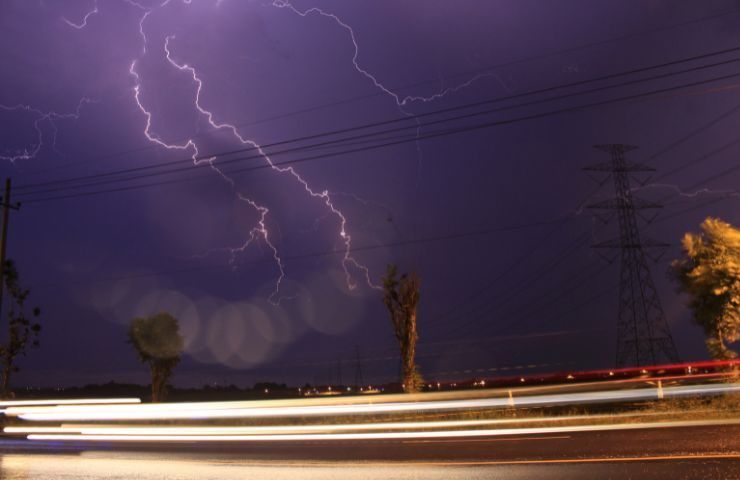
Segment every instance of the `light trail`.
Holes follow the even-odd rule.
[[[289,425],[250,427],[171,427],[101,426],[21,427],[5,427],[3,432],[11,434],[58,434],[63,433],[70,434],[74,433],[84,435],[119,435],[150,436],[165,435],[188,436],[219,436],[252,435],[259,436],[285,433],[330,432],[364,430],[412,430],[471,427],[512,423],[529,423],[549,420],[538,418],[518,419],[478,420],[446,421],[418,422],[399,422],[352,424],[300,425]],[[556,419],[565,421],[589,418],[587,416],[575,416]]]
[[[583,415],[513,418],[472,420],[433,421],[344,424],[286,425],[245,427],[239,426],[214,427],[204,426],[190,426],[186,427],[170,426],[159,426],[147,427],[127,425],[96,425],[76,424],[57,426],[17,426],[5,427],[3,431],[7,434],[70,434],[93,435],[175,435],[183,436],[196,435],[258,435],[288,433],[359,431],[382,430],[405,430],[448,429],[479,426],[590,421],[610,419],[633,419],[646,417],[665,416],[686,413],[677,411],[667,411],[665,412],[644,412],[613,414]],[[701,410],[693,413],[707,413],[711,410]]]
[[[96,398],[92,399],[72,399],[44,400],[26,400],[4,401],[0,401],[0,407],[39,406],[66,405],[84,405],[107,404],[140,404],[141,402],[139,398]]]
[[[674,397],[702,395],[715,395],[740,391],[740,383],[644,388],[628,390],[583,392],[542,395],[533,395],[459,400],[325,405],[269,407],[247,407],[244,402],[226,403],[209,407],[204,404],[178,404],[123,406],[74,406],[6,408],[5,415],[15,416],[27,421],[99,421],[205,419],[286,417],[293,416],[325,416],[433,411],[449,411],[473,409],[548,406],[650,400]]]
[[[349,433],[311,434],[232,435],[101,435],[74,435],[34,434],[28,435],[28,440],[51,441],[80,441],[91,442],[98,441],[121,442],[264,442],[362,440],[392,440],[438,438],[456,438],[487,437],[580,432],[625,430],[726,425],[740,425],[740,419],[719,420],[681,421],[626,424],[585,425],[527,428],[495,429],[439,431]]]

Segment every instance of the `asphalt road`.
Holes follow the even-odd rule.
[[[575,478],[718,479],[740,479],[740,426],[684,427],[486,438],[412,440],[338,441],[274,443],[174,445],[65,444],[0,441],[0,476],[3,480],[70,479],[156,479],[305,478],[309,479],[432,478],[504,478],[571,479]]]

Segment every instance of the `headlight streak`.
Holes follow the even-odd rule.
[[[398,432],[346,433],[314,434],[238,435],[223,436],[205,435],[182,436],[176,435],[71,435],[33,434],[28,436],[29,440],[45,441],[126,442],[274,442],[297,441],[385,440],[478,437],[546,434],[594,431],[625,430],[640,429],[740,424],[740,419],[723,420],[683,421],[624,424],[586,425],[528,428],[469,430]]]
[[[548,392],[555,390],[565,390],[597,388],[608,386],[624,386],[630,384],[648,384],[652,386],[658,381],[668,381],[710,379],[730,377],[733,373],[711,373],[611,380],[607,382],[592,382],[552,385],[517,387],[513,389],[504,387],[482,390],[460,390],[427,392],[420,394],[387,394],[380,397],[364,397],[354,396],[329,398],[321,397],[262,400],[176,403],[177,408],[206,409],[242,408],[263,408],[276,406],[342,404],[358,404],[372,403],[377,399],[377,403],[392,403],[397,400],[403,400],[403,403],[429,400],[492,397],[496,395],[507,395],[511,389],[517,398],[524,393]],[[51,411],[47,408],[65,404],[72,408],[79,407],[87,409],[89,405],[110,405],[113,409],[117,405],[127,409],[131,403],[141,404],[138,408],[169,410],[173,404],[142,404],[139,398],[94,398],[92,399],[55,399],[0,401],[0,415],[12,408],[11,414],[16,417],[22,413],[39,413]],[[721,364],[732,366],[735,362],[704,362],[708,365],[713,366]],[[699,368],[705,365],[695,363]],[[576,374],[581,375],[583,371]]]
[[[633,413],[536,417],[472,420],[401,422],[345,424],[287,425],[246,427],[240,426],[210,427],[206,426],[160,426],[148,427],[128,425],[96,425],[72,424],[59,426],[23,427],[5,427],[4,432],[8,434],[69,434],[92,435],[175,435],[181,436],[194,435],[260,435],[282,433],[328,432],[374,430],[414,430],[469,427],[489,425],[502,425],[536,423],[548,423],[610,419],[620,419],[670,415],[680,413],[676,411],[667,411],[663,412],[637,412]],[[703,410],[704,414],[712,410]]]
[[[179,420],[186,419],[199,420],[233,418],[266,418],[275,417],[370,414],[404,412],[463,410],[481,408],[504,408],[512,406],[508,397],[458,400],[379,403],[268,407],[246,407],[245,402],[226,402],[209,407],[205,403],[122,406],[73,406],[9,408],[4,412],[9,416],[16,416],[23,420],[59,422],[82,421],[165,420]],[[713,395],[740,391],[740,383],[645,388],[626,390],[519,396],[513,396],[514,405],[527,407],[644,400],[695,395]]]
[[[36,406],[74,405],[118,404],[140,404],[140,398],[98,398],[96,399],[68,399],[46,400],[26,400],[0,401],[0,407],[8,408],[11,407]]]

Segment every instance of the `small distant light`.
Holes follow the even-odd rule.
[[[573,380],[575,378],[572,374],[568,374],[566,378],[569,380]]]
[[[269,389],[265,388],[264,391],[265,394],[268,394],[269,393]]]
[[[485,386],[486,383],[483,379],[480,383],[481,386]]]
[[[346,387],[346,389],[349,393],[351,391],[351,387]]]
[[[525,379],[524,378],[520,378],[520,382],[523,382],[521,383],[525,382]]]
[[[610,371],[609,374],[609,376],[614,376],[614,372],[612,371]]]

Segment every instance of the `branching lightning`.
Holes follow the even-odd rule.
[[[158,5],[147,7],[135,0],[122,0],[142,12],[138,22],[138,32],[142,42],[141,55],[130,62],[128,71],[134,81],[133,98],[145,121],[143,132],[148,141],[166,149],[187,152],[196,166],[205,162],[226,182],[239,200],[249,205],[257,214],[257,219],[246,240],[240,245],[223,249],[231,255],[230,264],[235,265],[237,257],[253,244],[258,243],[266,245],[271,253],[279,272],[270,301],[278,295],[285,273],[285,267],[276,245],[272,242],[269,227],[270,209],[239,190],[235,181],[219,168],[215,158],[203,158],[193,138],[174,143],[167,141],[159,134],[153,131],[153,114],[142,98],[143,81],[138,68],[143,56],[153,53],[146,31],[146,22],[154,10],[166,7],[172,0],[163,0]],[[343,254],[341,262],[347,285],[350,291],[358,287],[352,270],[358,270],[368,286],[376,289],[381,288],[371,280],[369,269],[356,260],[352,253],[352,237],[348,230],[348,219],[334,201],[332,193],[325,189],[314,188],[292,167],[285,167],[275,163],[255,140],[244,137],[235,125],[217,119],[217,114],[203,105],[201,95],[205,87],[203,79],[195,67],[177,58],[172,49],[175,37],[171,35],[165,37],[162,50],[164,57],[171,67],[188,76],[196,87],[192,102],[195,109],[213,130],[225,131],[243,145],[257,151],[274,172],[289,176],[300,185],[308,196],[321,202],[326,209],[326,218],[334,218],[337,226],[337,238],[343,246]],[[438,100],[461,90],[486,77],[499,79],[494,73],[482,73],[459,85],[446,87],[441,86],[439,92],[427,97],[415,95],[403,96],[387,87],[374,75],[359,64],[360,49],[354,29],[336,15],[315,7],[302,11],[293,6],[288,0],[273,0],[271,6],[286,9],[302,17],[317,15],[331,20],[348,34],[354,50],[352,61],[353,68],[371,82],[373,86],[391,98],[401,113],[408,116],[414,115],[405,108],[415,103],[425,103]],[[98,0],[95,0],[93,7],[84,17],[80,23],[75,23],[63,18],[67,24],[78,30],[85,29],[91,16],[99,13]],[[38,124],[46,118],[52,119],[48,115],[39,117],[36,126],[41,136]],[[421,161],[421,148],[417,141],[417,150],[420,169]],[[35,151],[22,153],[21,157],[33,157]],[[190,4],[192,0],[181,0],[185,4]]]
[[[56,147],[58,128],[56,122],[57,120],[68,119],[78,120],[81,109],[85,104],[94,103],[95,101],[86,97],[80,99],[74,112],[66,113],[60,113],[53,111],[43,111],[38,108],[25,104],[18,104],[10,106],[0,104],[0,110],[11,112],[16,111],[24,111],[36,116],[33,125],[37,135],[37,139],[35,143],[11,154],[5,153],[0,153],[0,160],[9,161],[12,163],[19,161],[36,158],[41,151],[44,145],[44,132],[42,126],[45,122],[50,126],[53,132],[51,146],[54,151],[60,154]]]
[[[273,0],[272,7],[287,9],[304,18],[314,14],[330,19],[347,32],[352,43],[354,51],[352,61],[355,70],[372,82],[375,87],[394,99],[397,106],[403,108],[415,102],[428,103],[445,97],[468,87],[483,78],[493,78],[502,83],[499,76],[490,72],[480,73],[464,83],[446,88],[442,87],[440,91],[430,96],[409,95],[403,96],[387,87],[374,75],[360,65],[359,61],[360,49],[354,29],[335,14],[327,12],[315,6],[302,11],[297,8],[288,0]],[[413,115],[407,111],[402,110],[405,115]]]
[[[648,189],[650,188],[655,189],[669,189],[674,191],[678,195],[685,198],[693,199],[703,195],[718,195],[728,197],[740,196],[740,191],[729,189],[716,189],[704,188],[691,192],[687,192],[683,190],[677,185],[671,184],[655,183],[633,188],[633,191]]]
[[[347,32],[353,47],[353,55],[351,61],[354,69],[360,74],[366,78],[379,90],[393,99],[400,113],[408,117],[413,117],[417,125],[416,132],[417,141],[415,142],[417,155],[416,180],[415,189],[418,193],[423,162],[423,155],[419,139],[421,127],[420,119],[416,117],[406,108],[415,103],[429,103],[441,99],[471,86],[480,80],[486,78],[496,79],[507,91],[508,88],[498,75],[492,72],[485,72],[477,74],[465,82],[455,86],[446,87],[442,84],[439,91],[429,96],[411,95],[403,96],[385,85],[378,78],[359,63],[360,48],[356,33],[351,26],[334,13],[330,13],[318,7],[312,7],[304,10],[300,10],[292,4],[290,0],[272,0],[271,6],[281,9],[286,9],[303,18],[316,15],[329,19]]]
[[[62,20],[68,25],[73,28],[80,30],[86,27],[90,17],[98,13],[99,13],[98,6],[98,0],[94,0],[93,9],[86,13],[80,23],[76,23],[71,21],[65,17],[62,17]]]
[[[175,37],[171,35],[165,38],[163,50],[167,61],[172,67],[188,75],[197,87],[193,101],[195,108],[207,121],[213,130],[226,130],[243,145],[253,148],[259,153],[274,171],[292,176],[303,188],[308,195],[321,201],[332,215],[336,217],[339,223],[338,235],[345,247],[342,263],[348,287],[355,290],[357,285],[350,271],[351,266],[362,271],[365,280],[370,287],[379,288],[371,280],[368,268],[357,261],[351,254],[351,236],[347,230],[347,218],[335,205],[327,189],[320,191],[312,188],[304,178],[292,167],[281,167],[275,164],[258,143],[243,136],[233,124],[217,121],[213,112],[202,106],[201,95],[204,86],[201,78],[194,67],[186,63],[179,62],[173,58],[170,43]],[[271,301],[278,294],[285,274],[285,268],[276,246],[271,240],[267,222],[270,211],[266,206],[259,204],[253,199],[238,191],[235,182],[216,165],[215,158],[199,159],[199,151],[194,139],[189,139],[181,143],[168,143],[152,132],[152,114],[144,105],[141,98],[141,79],[136,69],[137,61],[133,60],[128,71],[135,80],[134,97],[136,104],[146,119],[144,134],[149,141],[168,149],[188,151],[196,165],[205,161],[230,185],[238,199],[250,205],[258,214],[257,224],[250,232],[248,237],[242,245],[228,249],[231,255],[231,263],[234,264],[238,254],[243,252],[257,240],[262,240],[271,252],[279,271],[274,290],[270,297]],[[147,53],[148,40],[144,28],[144,22],[151,12],[137,4],[144,12],[139,22],[139,31],[143,41],[143,54]],[[167,5],[170,1],[165,1],[161,6]]]

